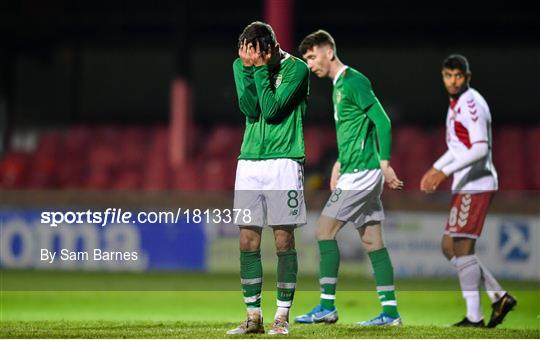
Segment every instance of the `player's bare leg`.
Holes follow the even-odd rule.
[[[297,261],[297,256],[295,248],[294,226],[280,226],[273,228],[276,250],[278,258],[277,275],[277,309],[272,327],[268,334],[271,335],[276,335],[280,334],[285,335],[289,333],[289,313],[295,293],[298,266]]]
[[[383,248],[384,246],[382,235],[382,228],[380,222],[376,221],[372,221],[367,223],[363,226],[358,229],[363,247],[366,252],[372,252]]]
[[[441,249],[444,256],[454,265],[455,265],[453,258],[455,257],[454,249],[453,248],[454,246],[452,237],[448,235],[443,235],[441,243]]]
[[[362,226],[358,229],[360,236],[362,245],[368,254],[373,268],[376,285],[377,293],[383,309],[382,313],[371,320],[358,323],[362,326],[397,326],[401,325],[401,319],[397,309],[397,302],[395,294],[394,277],[392,264],[387,250],[384,246],[382,234],[382,227],[379,221],[370,221]]]
[[[456,237],[454,238],[453,239],[453,248],[454,252],[457,257],[472,255],[475,253],[475,246],[476,240],[471,238],[464,238]]]
[[[318,220],[317,225],[316,234],[317,240],[321,241],[322,240],[335,240],[336,236],[340,229],[344,226],[344,222],[338,220],[334,218],[323,215],[321,215]]]
[[[239,237],[240,244],[240,251],[256,251],[260,249],[261,239],[261,233],[262,229],[258,227],[240,227],[240,239]]]
[[[237,334],[264,333],[263,319],[261,309],[262,272],[262,268],[260,252],[261,234],[262,229],[257,227],[240,227],[240,262],[241,268],[240,273],[244,299],[247,309],[247,319],[236,328],[227,331],[227,334]]]

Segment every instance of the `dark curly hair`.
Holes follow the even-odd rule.
[[[275,34],[272,28],[269,24],[259,21],[255,21],[246,26],[242,33],[240,35],[238,39],[238,48],[245,39],[248,45],[250,42],[254,47],[259,43],[260,48],[261,52],[268,53],[275,47],[276,43],[276,39]]]

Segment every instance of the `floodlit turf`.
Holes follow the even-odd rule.
[[[214,338],[224,336],[224,332],[245,317],[240,292],[184,291],[180,292],[2,292],[0,337],[75,337],[79,338],[154,337]],[[494,330],[477,330],[449,328],[445,326],[461,318],[463,314],[463,303],[458,292],[401,292],[398,296],[402,315],[405,326],[400,330],[360,329],[352,327],[354,323],[375,315],[379,310],[375,294],[367,292],[339,292],[338,297],[340,320],[336,326],[318,325],[314,328],[304,325],[292,325],[291,331],[295,337],[333,337],[364,337],[465,338],[469,337],[492,338],[496,337],[511,338],[540,338],[538,312],[539,292],[519,292],[515,294],[519,301],[519,307],[509,315],[503,326]],[[296,315],[307,311],[317,301],[317,292],[298,292],[292,314]],[[264,292],[263,303],[267,322],[271,322],[274,311],[274,292]],[[484,299],[484,311],[487,316],[489,309]]]
[[[0,298],[0,337],[93,338],[146,338],[150,337],[205,338],[225,337],[225,331],[234,327],[246,316],[240,290],[195,290],[209,287],[207,282],[212,280],[215,287],[229,276],[192,274],[187,276],[177,274],[166,278],[183,281],[185,277],[194,291],[16,291],[3,280]],[[540,338],[540,292],[531,285],[522,285],[528,289],[511,291],[518,300],[518,306],[497,329],[457,329],[446,326],[463,318],[465,306],[458,290],[438,290],[426,291],[404,290],[398,291],[398,301],[404,324],[401,329],[356,328],[353,323],[373,317],[380,311],[376,293],[370,290],[352,291],[354,280],[346,277],[348,291],[338,290],[337,300],[341,320],[335,325],[291,325],[291,337],[318,338],[486,338]],[[298,291],[292,311],[292,316],[301,314],[312,308],[318,301],[318,291]],[[270,325],[275,309],[275,291],[265,291],[263,295],[263,307],[266,324]],[[32,279],[45,284],[55,273],[34,272],[23,276],[28,280]],[[423,287],[453,287],[453,280],[445,284],[439,281],[422,280]],[[107,275],[100,273],[78,273],[85,279],[105,279]],[[488,298],[483,294],[483,309],[485,317],[489,319],[490,307]],[[410,289],[416,286],[415,281],[399,280],[397,285]],[[264,288],[269,290],[274,283],[267,280]],[[66,276],[61,275],[65,279],[77,280]],[[158,281],[164,279],[153,277]]]
[[[195,322],[173,321],[155,322],[143,321],[139,322],[131,321],[78,321],[74,322],[62,321],[42,321],[38,322],[7,322],[2,324],[1,337],[48,338],[268,338],[273,336],[262,335],[226,336],[225,331],[236,326],[232,323],[220,322]],[[538,330],[469,329],[458,329],[433,326],[409,326],[386,328],[360,328],[352,325],[337,324],[333,325],[308,325],[292,326],[289,338],[538,338],[539,334]]]
[[[0,270],[0,288],[5,291],[141,291],[179,291],[184,290],[237,291],[239,287],[239,272],[215,272],[211,273],[197,272],[180,273],[176,272],[116,272],[66,271],[10,270]],[[450,279],[446,278],[436,279],[396,279],[396,285],[399,290],[416,291],[446,291],[459,290],[459,285],[457,277]],[[340,268],[339,289],[351,291],[372,291],[374,284],[372,277],[343,270],[343,264]],[[319,291],[318,276],[300,271],[298,275],[298,290],[309,291]],[[540,291],[540,283],[531,281],[514,281],[502,280],[503,286],[512,291]],[[264,271],[264,290],[272,289],[276,281],[275,271]]]

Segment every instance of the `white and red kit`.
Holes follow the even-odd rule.
[[[486,101],[476,90],[469,88],[456,99],[451,98],[446,121],[446,139],[448,151],[436,161],[433,167],[443,172],[447,175],[453,174],[452,190],[454,194],[452,200],[450,214],[446,228],[445,233],[455,237],[463,237],[476,238],[480,235],[491,199],[498,188],[497,173],[493,164],[491,151],[492,145],[491,122],[491,115]]]

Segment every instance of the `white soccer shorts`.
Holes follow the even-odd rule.
[[[307,220],[303,189],[303,165],[291,159],[271,159],[267,160],[238,160],[235,185],[234,209],[246,209],[250,211],[251,219],[250,223],[241,222],[240,226],[297,226],[306,224]]]
[[[351,222],[355,228],[359,228],[369,222],[376,221],[383,221],[385,217],[381,199],[384,182],[382,172],[379,168],[372,170],[365,170],[355,173],[350,173],[342,174],[339,178],[336,187],[327,202],[321,214],[345,222]]]

